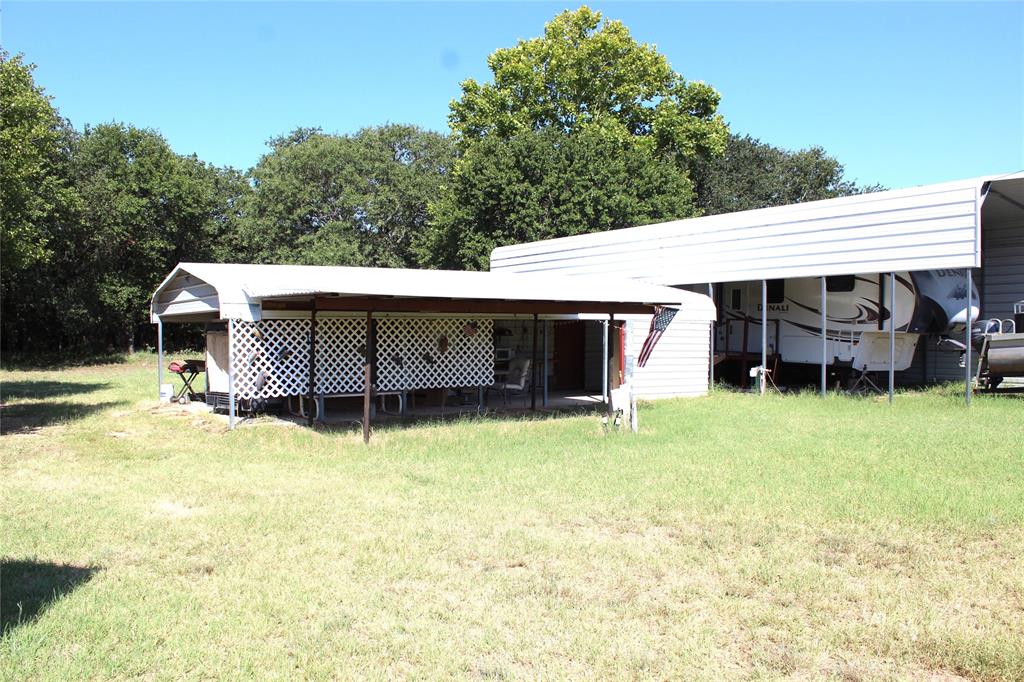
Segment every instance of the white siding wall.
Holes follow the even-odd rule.
[[[702,396],[707,394],[709,377],[709,361],[710,323],[681,319],[674,320],[660,340],[644,368],[633,366],[649,331],[650,316],[631,319],[627,322],[626,361],[633,369],[634,391],[638,398],[649,399]]]
[[[978,180],[964,181],[678,221],[497,248],[491,256],[491,269],[524,272],[550,271],[571,274],[602,274],[644,279],[667,285],[874,272],[972,267],[978,266]]]

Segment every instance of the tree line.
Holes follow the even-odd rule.
[[[351,134],[329,134],[318,128],[300,128],[268,141],[266,154],[248,171],[210,165],[194,155],[176,154],[158,131],[116,122],[74,128],[55,108],[23,56],[0,52],[0,174],[2,349],[8,353],[87,353],[133,349],[152,342],[148,298],[173,266],[180,261],[246,262],[429,268],[487,269],[490,250],[501,245],[870,191],[845,178],[843,166],[819,147],[790,152],[731,131],[718,111],[719,93],[705,83],[685,80],[653,46],[638,43],[623,24],[583,7],[556,15],[540,36],[494,52],[488,60],[493,82],[463,81],[461,96],[451,103],[448,134],[397,124],[370,127]]]

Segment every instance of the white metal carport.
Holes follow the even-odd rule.
[[[708,296],[635,280],[601,277],[567,277],[556,274],[528,274],[281,265],[181,263],[167,276],[151,298],[151,320],[158,325],[158,382],[163,383],[163,322],[206,322],[227,319],[229,339],[235,324],[259,322],[269,315],[290,314],[308,316],[312,321],[309,358],[316,358],[316,316],[318,311],[365,313],[367,321],[376,314],[532,316],[535,321],[542,316],[650,314],[657,306],[677,307],[709,324],[715,315],[715,307]],[[234,422],[234,362],[228,358],[229,410]],[[309,360],[309,389],[312,396],[317,360]],[[367,411],[371,390],[369,368],[364,383]],[[368,435],[368,416],[364,420],[364,435]],[[373,352],[366,352],[368,364],[373,362]]]
[[[898,270],[965,269],[969,311],[972,270],[982,266],[983,230],[1024,236],[1024,173],[1016,173],[684,220],[496,248],[491,257],[491,270],[496,272],[547,273],[625,277],[667,285],[703,285],[736,280],[762,281],[762,367],[766,365],[767,279],[820,276],[824,289],[826,276],[870,272],[889,273],[891,293],[893,273]],[[966,400],[970,402],[970,328],[967,324]],[[1024,276],[1018,275],[1010,290],[1018,292]],[[889,381],[891,399],[895,374],[890,361]],[[824,387],[825,348],[822,344],[822,391]],[[890,324],[890,358],[896,329]]]

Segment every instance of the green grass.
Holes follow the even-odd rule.
[[[641,434],[603,433],[596,416],[535,420],[471,420],[378,430],[367,447],[356,432],[325,432],[263,423],[228,432],[219,420],[155,406],[152,356],[137,356],[122,364],[60,371],[3,372],[0,488],[2,539],[0,677],[15,679],[228,677],[649,678],[1024,679],[1024,401],[980,396],[968,411],[955,389],[900,394],[894,407],[873,399],[750,396],[731,393],[641,406]]]

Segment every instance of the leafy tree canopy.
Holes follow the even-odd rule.
[[[597,126],[570,136],[553,129],[523,132],[508,140],[486,137],[466,151],[433,209],[436,218],[428,235],[417,247],[422,265],[462,269],[487,269],[490,251],[497,246],[655,222],[694,215],[692,187],[686,173],[670,160],[653,156]]]
[[[749,136],[731,135],[723,155],[703,165],[695,175],[699,207],[706,214],[716,214],[825,199],[885,189],[879,185],[862,186],[844,177],[844,166],[818,146],[798,151],[788,151],[762,142]]]
[[[76,199],[68,181],[68,165],[74,140],[74,132],[53,107],[43,89],[35,85],[32,74],[36,66],[25,63],[21,55],[11,56],[0,48],[0,212],[0,247],[5,271],[17,271],[49,257],[49,236],[56,223],[66,218]]]
[[[362,130],[354,136],[327,135],[316,129],[301,129],[270,141],[271,149],[251,172],[254,192],[245,206],[249,218],[241,239],[241,249],[249,258],[262,262],[293,262],[316,264],[404,267],[413,266],[412,244],[426,227],[428,202],[436,197],[439,187],[455,156],[448,137],[412,126],[389,125]]]
[[[249,189],[240,173],[215,168],[194,157],[177,156],[157,132],[121,124],[105,124],[86,128],[77,141],[70,169],[70,187],[75,196],[75,213],[48,234],[48,261],[29,266],[3,289],[5,347],[42,349],[55,347],[132,348],[136,340],[150,335],[147,314],[149,297],[170,268],[179,261],[214,259],[222,235],[235,228],[237,199]]]
[[[450,126],[464,146],[491,135],[507,139],[533,130],[554,128],[572,135],[595,123],[619,136],[642,142],[649,152],[670,156],[683,164],[710,158],[722,152],[727,136],[727,127],[716,111],[720,96],[713,88],[701,82],[689,82],[673,70],[665,57],[652,45],[638,43],[620,21],[602,20],[602,14],[584,6],[575,11],[564,11],[546,25],[543,37],[520,41],[515,47],[498,49],[487,60],[494,77],[493,83],[480,84],[471,78],[462,83],[462,98],[451,102]]]

